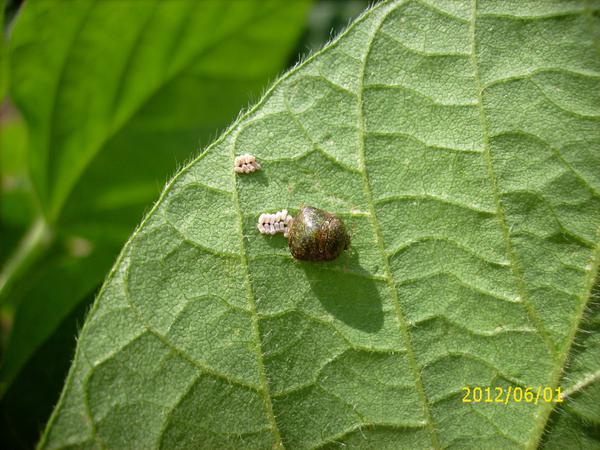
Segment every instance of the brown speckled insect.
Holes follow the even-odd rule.
[[[288,246],[293,257],[300,260],[313,261],[329,261],[335,259],[346,249],[350,247],[350,237],[342,220],[334,214],[320,209],[308,206],[303,206],[296,217],[290,220],[286,220],[286,229],[284,233],[288,239]],[[262,234],[274,234],[270,229],[264,227],[264,221],[259,219],[258,227]],[[274,217],[282,212],[267,216]],[[261,219],[264,219],[266,215],[261,215]],[[287,218],[287,211],[284,210]]]

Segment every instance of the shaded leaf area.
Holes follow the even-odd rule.
[[[31,184],[27,178],[26,148],[27,142],[27,134],[23,121],[9,104],[4,104],[0,114],[0,192],[1,196],[0,203],[0,232],[2,236],[0,243],[0,262],[4,262],[7,257],[15,251],[24,228],[33,221],[35,210],[32,200],[32,189]]]
[[[537,447],[553,404],[463,405],[463,386],[558,386],[597,271],[600,216],[600,109],[600,57],[592,32],[597,18],[588,3],[452,2],[391,1],[371,9],[337,40],[281,79],[256,106],[168,184],[158,203],[132,236],[97,299],[82,332],[68,381],[41,443],[42,448],[77,446],[121,448],[132,442],[144,448],[336,448],[345,444],[361,448]],[[352,250],[334,262],[318,264],[293,261],[282,238],[261,236],[254,227],[259,214],[285,208],[295,212],[302,203],[328,209],[344,217],[352,231]],[[264,170],[250,176],[236,177],[231,167],[236,154],[255,153]]]
[[[92,295],[79,304],[73,312],[66,318],[31,356],[23,367],[18,377],[0,401],[0,447],[10,449],[30,449],[34,447],[55,404],[64,379],[68,371],[72,356],[71,352],[64,350],[73,348],[75,344],[75,335],[81,328],[84,315],[93,300]]]
[[[20,370],[31,355],[55,330],[81,301],[98,289],[103,280],[104,274],[109,270],[114,260],[114,248],[83,248],[86,254],[79,254],[77,247],[90,245],[74,239],[66,242],[67,248],[57,245],[52,247],[43,262],[30,273],[28,286],[14,296],[13,301],[19,306],[13,320],[10,339],[3,356],[3,364],[0,373],[3,384],[2,389],[6,390],[17,376]]]

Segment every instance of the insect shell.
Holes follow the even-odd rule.
[[[288,236],[288,245],[293,257],[300,260],[315,261],[327,261],[335,259],[346,249],[350,247],[350,237],[342,220],[334,214],[320,209],[304,205],[292,222]]]
[[[234,167],[234,171],[237,173],[249,173],[254,172],[261,169],[260,164],[256,160],[255,156],[248,154],[243,154],[235,158]]]

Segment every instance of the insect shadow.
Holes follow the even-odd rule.
[[[377,287],[377,282],[370,278],[370,273],[360,266],[358,251],[350,250],[335,261],[322,263],[306,262],[299,262],[307,277],[312,291],[326,310],[336,318],[351,327],[369,333],[375,333],[383,327],[384,317],[380,292],[381,286]]]

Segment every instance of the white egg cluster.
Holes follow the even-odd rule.
[[[234,169],[236,173],[251,173],[261,169],[260,164],[256,160],[255,156],[248,154],[243,154],[235,158]]]
[[[293,218],[289,215],[287,210],[282,210],[272,214],[264,213],[259,216],[257,227],[262,234],[269,234],[273,235],[277,233],[283,233],[286,238]]]

